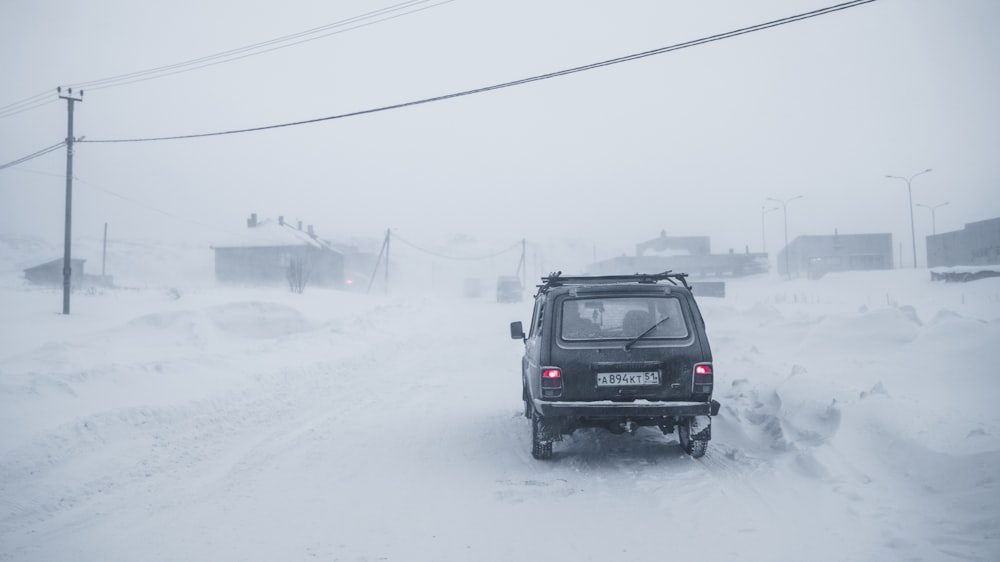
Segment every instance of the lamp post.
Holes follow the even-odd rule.
[[[768,212],[774,211],[778,209],[778,207],[767,208],[762,205],[761,208],[762,237],[762,252],[766,253],[765,225],[765,214]]]
[[[926,208],[930,210],[932,215],[932,234],[936,235],[936,223],[935,212],[937,208],[944,206],[949,204],[949,202],[946,202],[935,205],[926,205],[918,203],[915,205],[917,206]]]
[[[788,241],[787,216],[787,206],[790,202],[803,197],[801,194],[783,201],[778,199],[768,197],[766,200],[778,203],[782,206],[784,222],[784,251],[785,255],[786,277],[790,277]]]
[[[898,179],[902,180],[906,183],[909,197],[909,207],[911,223],[911,233],[913,256],[913,267],[917,268],[916,245],[913,208],[911,182],[914,178],[920,175],[931,172],[933,169],[927,169],[913,175],[908,178],[899,176],[886,175],[886,179]]]

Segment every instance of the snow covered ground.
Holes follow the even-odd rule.
[[[818,282],[761,277],[731,281],[725,299],[701,299],[715,356],[718,400],[723,404],[706,457],[693,461],[672,438],[647,429],[621,436],[583,429],[557,445],[551,462],[531,459],[529,423],[521,415],[519,368],[521,344],[508,338],[508,322],[528,319],[530,305],[413,294],[372,295],[307,288],[305,292],[215,287],[210,281],[182,285],[132,283],[128,289],[75,292],[71,316],[61,315],[61,291],[28,287],[17,275],[39,249],[27,243],[6,247],[0,287],[0,559],[21,561],[356,560],[1000,560],[1000,373],[994,356],[1000,343],[1000,277],[963,284],[931,283],[927,269],[828,275]]]

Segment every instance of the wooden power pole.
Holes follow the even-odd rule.
[[[374,282],[378,269],[379,265],[382,261],[383,254],[385,257],[385,266],[384,275],[385,293],[388,294],[389,274],[389,249],[391,233],[391,229],[387,229],[380,252],[376,260],[375,267],[372,273],[366,293],[370,292],[372,286]]]
[[[73,158],[74,130],[74,102],[82,102],[83,91],[79,91],[79,97],[74,97],[72,88],[68,88],[66,96],[62,94],[62,89],[60,86],[57,90],[60,99],[66,99],[68,104],[68,131],[66,139],[67,155],[66,178],[65,226],[64,237],[63,289],[63,314],[68,315],[70,311],[70,298],[72,265],[71,258],[71,234],[72,200]]]

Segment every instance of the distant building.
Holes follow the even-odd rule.
[[[595,263],[587,270],[593,274],[605,275],[643,273],[656,273],[669,270],[676,272],[688,273],[692,278],[709,278],[736,277],[767,272],[769,267],[767,253],[738,253],[731,251],[724,254],[712,254],[710,250],[710,238],[706,236],[692,236],[680,237],[668,236],[662,230],[659,237],[637,244],[635,256],[620,256]]]
[[[1000,217],[966,224],[962,230],[926,236],[928,268],[939,267],[987,265],[1000,264]]]
[[[49,286],[62,286],[64,282],[63,275],[64,258],[59,258],[24,270],[25,279],[33,284]],[[85,259],[71,258],[70,262],[71,266],[71,287],[75,288],[90,287],[112,287],[112,276],[90,275],[84,273]]]
[[[307,277],[307,285],[336,288],[344,288],[344,255],[328,243],[318,238],[311,225],[304,231],[300,221],[296,228],[286,223],[282,216],[276,221],[266,220],[258,221],[255,213],[247,221],[247,229],[244,234],[212,246],[215,253],[215,274],[217,282],[256,285],[279,285],[288,283],[290,271],[299,266]]]
[[[840,235],[836,232],[832,235],[809,235],[799,236],[778,253],[777,260],[779,273],[794,277],[805,276],[813,279],[817,279],[830,272],[861,270],[875,270],[892,269],[894,262],[892,243],[892,237],[890,233]]]
[[[25,279],[34,284],[43,285],[61,286],[64,282],[63,275],[64,258],[59,258],[24,270]],[[82,259],[71,258],[71,282],[73,286],[78,286],[84,275],[84,264],[86,260]]]
[[[666,232],[661,230],[660,236],[636,245],[636,256],[642,256],[648,253],[662,254],[669,253],[677,255],[710,255],[710,236],[687,236],[683,237],[667,236]]]

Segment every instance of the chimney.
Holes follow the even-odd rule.
[[[283,216],[279,216],[278,218],[278,222],[280,226],[284,226],[284,218]]]
[[[317,238],[316,237],[313,225],[308,225],[307,230],[309,236],[313,238]]]
[[[249,219],[247,219],[247,224],[248,228],[253,228],[257,226],[257,215],[256,213],[252,213]]]
[[[302,229],[302,222],[300,219],[297,223],[297,227],[300,232]]]

